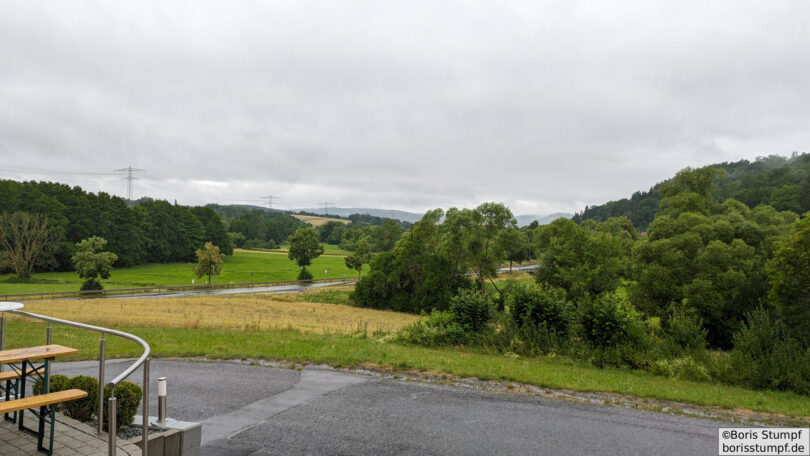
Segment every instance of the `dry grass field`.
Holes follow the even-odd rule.
[[[346,334],[360,332],[395,331],[416,320],[418,316],[401,313],[361,308],[348,305],[313,302],[306,302],[305,299],[316,300],[319,293],[302,293],[300,294],[276,295],[198,296],[178,298],[134,298],[112,299],[52,300],[33,300],[25,303],[24,311],[102,326],[124,326],[199,329],[267,330],[282,329],[295,329],[304,333],[323,334]]]
[[[328,222],[332,221],[341,222],[339,223],[349,224],[350,220],[334,218],[323,216],[316,216],[304,215],[292,214],[292,216],[298,219],[315,227],[318,227]]]

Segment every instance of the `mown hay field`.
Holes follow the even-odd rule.
[[[345,334],[361,332],[393,332],[416,320],[417,316],[408,314],[355,307],[347,305],[304,301],[293,295],[235,295],[231,296],[199,296],[176,298],[137,298],[58,300],[33,300],[25,303],[24,310],[33,313],[107,327],[131,326],[136,327],[156,327],[198,329],[250,330],[268,330],[291,329],[314,334]]]
[[[315,227],[318,227],[331,221],[347,224],[351,223],[351,220],[343,219],[333,218],[326,216],[319,216],[303,215],[293,214],[292,216],[298,219]]]

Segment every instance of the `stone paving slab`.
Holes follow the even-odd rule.
[[[98,456],[107,455],[107,434],[97,435],[95,426],[81,422],[57,413],[57,420],[54,430],[54,456]],[[19,431],[16,424],[5,420],[0,417],[0,456],[38,456],[44,454],[37,451],[37,438],[29,433]],[[138,447],[125,441],[118,444],[118,456],[138,456],[142,453]],[[27,413],[26,422],[29,427],[36,424],[33,414]],[[46,429],[46,439],[48,434]]]

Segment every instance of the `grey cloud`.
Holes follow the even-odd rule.
[[[327,199],[342,206],[371,206],[421,210],[436,206],[471,205],[491,197],[519,207],[571,211],[645,189],[684,167],[803,149],[810,120],[808,62],[809,31],[804,27],[810,5],[803,2],[380,2],[128,2],[3,2],[0,10],[0,166],[106,171],[132,164],[147,169],[139,191],[190,204],[249,200],[266,193],[281,195],[284,207],[306,206]],[[106,191],[124,193],[120,181],[101,182]]]

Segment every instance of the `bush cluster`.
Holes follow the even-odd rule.
[[[790,334],[784,323],[766,310],[759,309],[746,315],[746,321],[733,338],[733,348],[729,351],[711,351],[707,349],[706,332],[701,320],[696,314],[673,309],[662,325],[657,317],[644,321],[624,295],[613,292],[572,301],[568,300],[564,290],[546,285],[512,282],[503,288],[504,311],[497,311],[493,298],[476,291],[460,289],[445,311],[434,311],[401,331],[393,338],[401,342],[430,346],[469,344],[497,350],[510,354],[553,354],[586,361],[598,367],[615,366],[646,370],[654,374],[689,381],[713,381],[759,389],[785,390],[810,395],[810,350]]]
[[[84,398],[63,403],[57,408],[68,416],[80,421],[91,421],[97,414],[99,385],[97,378],[86,376],[77,376],[72,379],[66,376],[57,374],[50,376],[49,392],[54,392],[72,389],[81,389],[89,394]],[[142,397],[142,390],[140,386],[131,382],[125,381],[116,386],[115,393],[117,404],[116,425],[118,429],[126,425],[132,424]],[[108,416],[107,403],[109,396],[109,387],[105,385],[104,394],[104,408],[103,417],[105,431]],[[42,394],[43,390],[43,382],[39,377],[32,388],[35,395]]]

